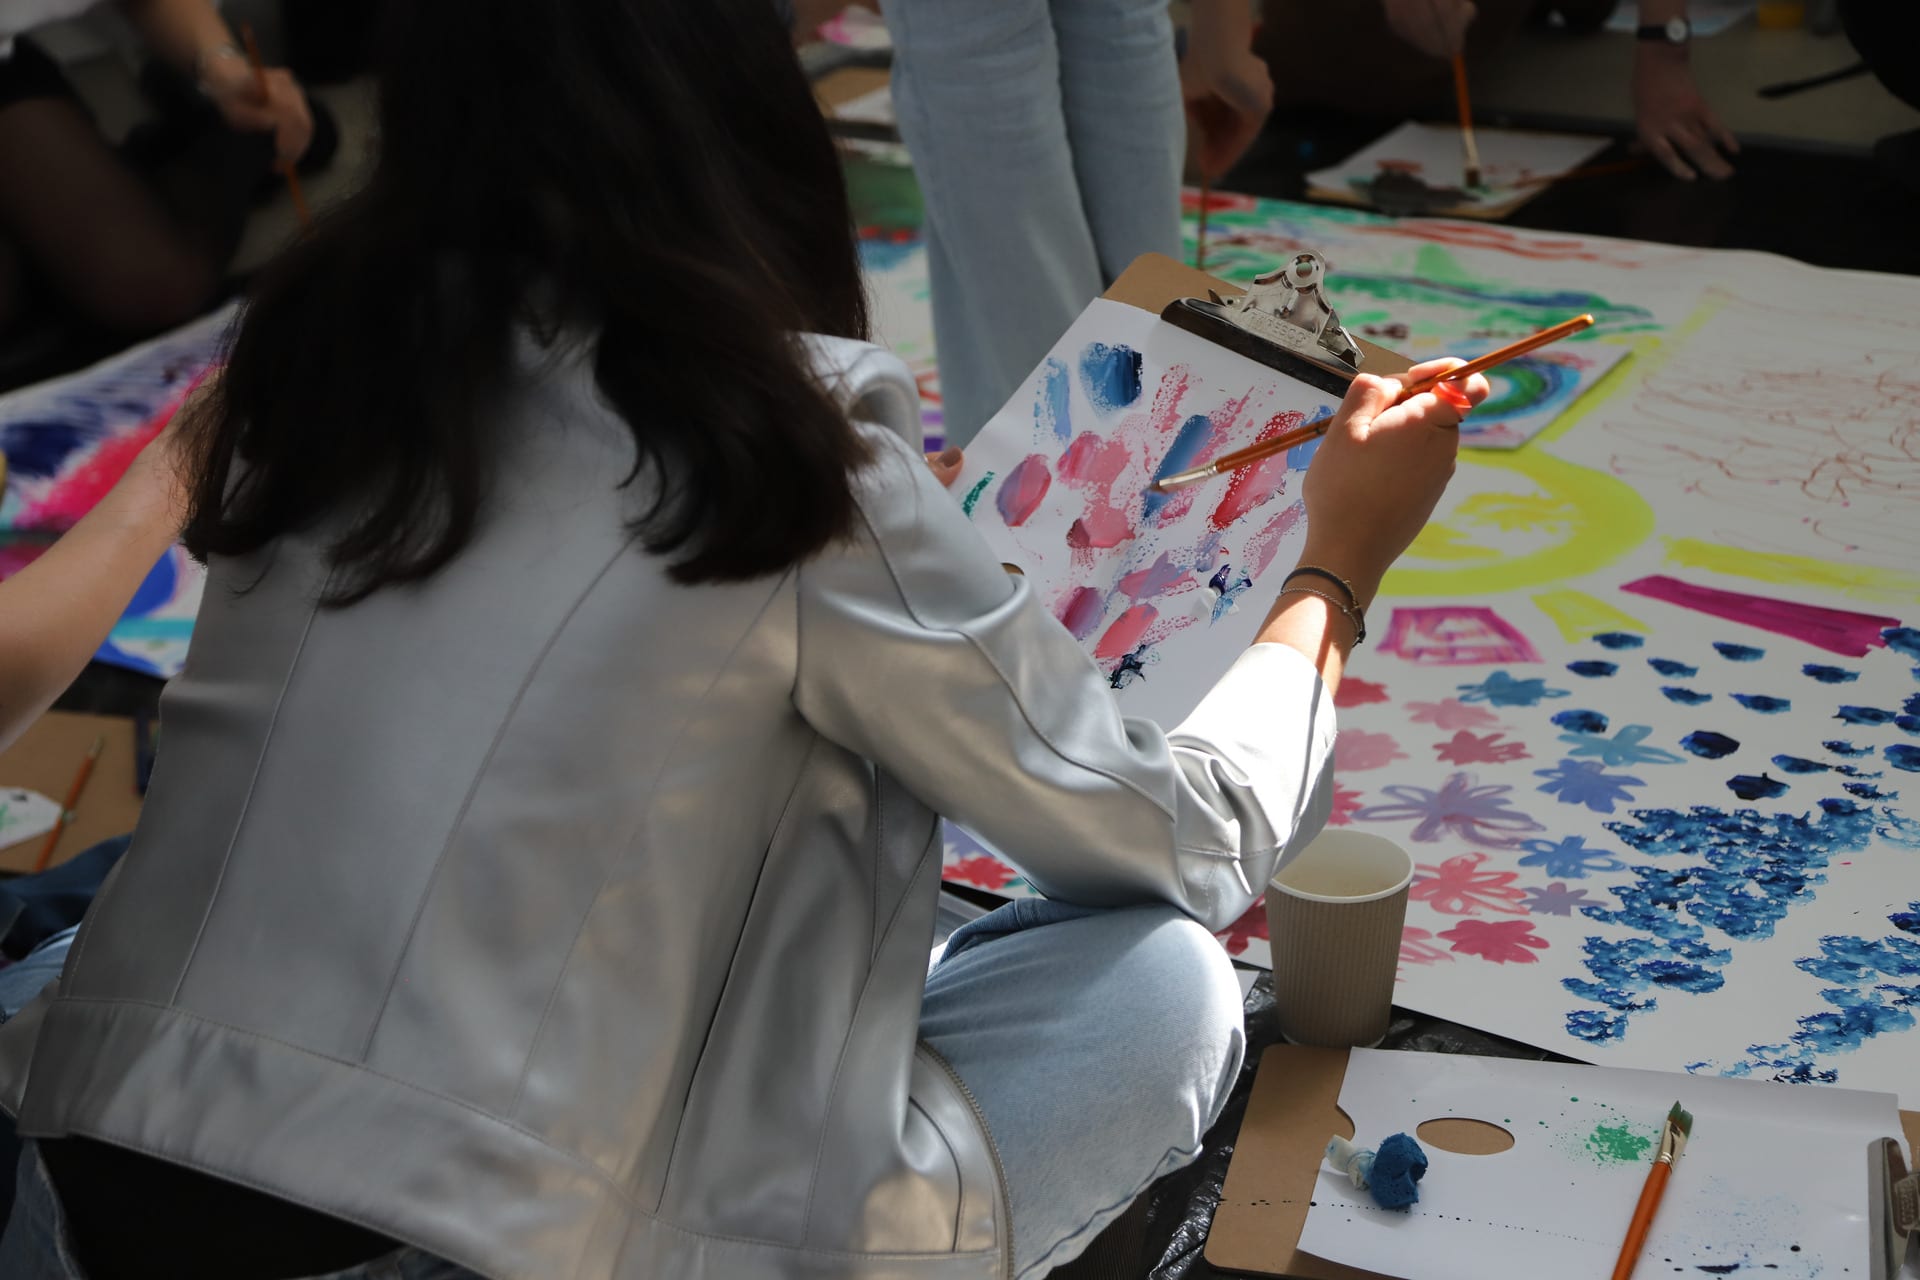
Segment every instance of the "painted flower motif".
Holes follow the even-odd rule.
[[[1410,702],[1404,705],[1410,722],[1432,724],[1444,731],[1478,727],[1499,726],[1498,716],[1483,708],[1468,706],[1456,699],[1448,699],[1440,702]]]
[[[1000,891],[1019,878],[1018,873],[997,859],[984,855],[974,855],[951,864],[943,869],[942,878],[947,881],[968,884],[990,891]]]
[[[1570,889],[1563,881],[1555,881],[1544,887],[1534,887],[1527,890],[1524,904],[1530,913],[1568,917],[1572,916],[1576,908],[1588,905],[1588,894],[1586,888]]]
[[[1409,892],[1411,900],[1425,902],[1438,913],[1452,915],[1475,915],[1481,907],[1507,914],[1526,914],[1527,907],[1520,905],[1524,892],[1512,884],[1520,874],[1512,871],[1482,871],[1477,868],[1489,858],[1487,854],[1475,852],[1455,856],[1435,865],[1419,864]]]
[[[1548,688],[1543,678],[1516,680],[1503,670],[1492,672],[1482,683],[1458,685],[1462,703],[1484,703],[1497,707],[1521,706],[1530,708],[1545,699],[1567,697],[1569,690]]]
[[[1451,952],[1435,944],[1433,931],[1408,925],[1403,930],[1398,962],[1403,966],[1408,964],[1431,965],[1440,962],[1451,962],[1453,958]]]
[[[1533,932],[1528,921],[1498,921],[1465,920],[1436,936],[1451,942],[1452,952],[1477,956],[1495,963],[1532,963],[1538,960],[1537,951],[1547,949],[1551,943]]]
[[[1511,808],[1505,798],[1514,788],[1505,784],[1474,785],[1473,775],[1456,772],[1436,791],[1410,785],[1391,785],[1381,790],[1398,803],[1369,806],[1355,815],[1363,821],[1413,821],[1417,824],[1409,837],[1416,842],[1434,842],[1448,833],[1465,843],[1494,848],[1513,848],[1521,835],[1546,830],[1538,822]]]
[[[1344,675],[1333,699],[1337,708],[1345,708],[1375,703],[1384,703],[1390,701],[1388,691],[1384,685]]]
[[[1610,739],[1593,734],[1567,733],[1560,735],[1560,740],[1571,745],[1568,755],[1574,757],[1594,757],[1607,767],[1654,763],[1659,764],[1681,763],[1683,759],[1680,755],[1663,749],[1642,744],[1652,731],[1648,725],[1629,725],[1621,727]]]
[[[1406,754],[1390,734],[1355,730],[1340,731],[1336,741],[1335,758],[1336,769],[1344,772],[1365,771],[1384,767],[1395,760],[1406,759]]]
[[[1519,847],[1527,853],[1517,862],[1521,867],[1540,867],[1544,874],[1555,879],[1583,879],[1591,873],[1623,870],[1628,864],[1606,850],[1587,847],[1584,836],[1571,835],[1556,842],[1542,839],[1522,842]]]
[[[1495,733],[1482,736],[1463,729],[1456,732],[1453,738],[1446,742],[1434,744],[1439,759],[1455,764],[1500,763],[1529,757],[1529,753],[1523,743],[1504,741],[1504,733]]]
[[[1616,802],[1632,802],[1634,798],[1629,788],[1646,785],[1643,779],[1629,775],[1607,773],[1600,762],[1564,759],[1552,768],[1534,771],[1535,775],[1549,779],[1536,790],[1556,797],[1562,804],[1583,805],[1594,812],[1613,814]]]
[[[1341,826],[1350,825],[1361,806],[1362,793],[1336,784],[1333,792],[1331,813],[1327,819],[1328,825]]]
[[[1268,921],[1264,905],[1264,898],[1256,900],[1251,908],[1225,930],[1216,935],[1229,955],[1238,957],[1243,954],[1253,940],[1266,941],[1269,937]]]

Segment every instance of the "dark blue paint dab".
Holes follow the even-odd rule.
[[[1838,710],[1835,718],[1852,725],[1866,725],[1871,726],[1887,724],[1893,721],[1895,713],[1883,709],[1864,706],[1842,705]]]
[[[1596,711],[1588,710],[1565,710],[1552,715],[1551,722],[1558,727],[1577,733],[1597,734],[1606,732],[1609,723],[1606,716]]]
[[[1883,630],[1882,637],[1889,648],[1909,658],[1920,659],[1920,629],[1908,627],[1896,627]]]
[[[1779,754],[1771,757],[1771,762],[1784,772],[1792,774],[1810,774],[1828,771],[1832,767],[1827,764],[1785,754]]]
[[[1699,705],[1712,700],[1712,695],[1677,686],[1663,686],[1660,691],[1669,701],[1682,705]]]
[[[1616,651],[1639,648],[1644,645],[1644,637],[1636,634],[1621,632],[1608,632],[1594,635],[1593,640],[1605,648]]]
[[[1696,730],[1680,740],[1680,745],[1691,754],[1704,759],[1717,759],[1725,757],[1739,748],[1739,741],[1718,732],[1703,730]]]
[[[1648,658],[1648,663],[1658,674],[1670,678],[1690,678],[1698,675],[1698,668],[1679,661],[1663,658]]]
[[[1589,678],[1601,678],[1613,676],[1617,671],[1617,665],[1611,662],[1600,660],[1583,660],[1567,663],[1567,669],[1577,675]]]
[[[1084,388],[1090,401],[1100,413],[1107,414],[1134,403],[1141,396],[1143,355],[1124,344],[1112,346],[1095,341],[1085,349],[1080,360],[1080,372]]]
[[[1884,748],[1883,755],[1887,762],[1894,768],[1909,772],[1920,772],[1920,747],[1903,744],[1897,744]]]
[[[1827,740],[1822,745],[1829,751],[1844,757],[1855,758],[1872,754],[1872,747],[1856,747],[1849,742],[1842,740]]]
[[[1843,790],[1860,799],[1885,802],[1897,800],[1900,795],[1896,792],[1884,792],[1872,784],[1863,782],[1842,783]]]
[[[1758,694],[1733,694],[1735,701],[1750,710],[1765,714],[1777,714],[1791,709],[1791,700],[1770,695]]]
[[[1802,665],[1803,674],[1822,683],[1830,685],[1848,683],[1858,680],[1859,672],[1828,665],[1810,663]]]
[[[1920,900],[1908,904],[1910,910],[1903,912],[1897,912],[1889,916],[1889,920],[1899,929],[1904,932],[1920,935]]]
[[[1726,659],[1737,662],[1755,662],[1764,656],[1764,649],[1737,643],[1725,642],[1714,642],[1713,647]]]
[[[1920,694],[1911,695],[1904,703],[1902,709],[1905,714],[1920,716]]]
[[[1894,722],[1897,727],[1910,734],[1920,735],[1920,716],[1905,714],[1894,717]]]
[[[1728,780],[1726,786],[1742,800],[1749,801],[1778,798],[1788,790],[1788,784],[1772,778],[1763,772],[1759,775],[1738,775]]]

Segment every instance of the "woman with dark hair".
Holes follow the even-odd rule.
[[[1485,382],[1395,405],[1395,382],[1361,378],[1308,473],[1309,556],[1353,587],[1285,593],[1256,643],[1184,726],[1171,732],[1120,717],[1101,675],[1020,580],[1006,576],[918,452],[912,384],[902,364],[871,346],[838,160],[767,0],[417,0],[387,7],[377,172],[258,284],[221,383],[180,427],[191,492],[187,539],[211,569],[188,669],[166,693],[164,745],[133,846],[86,921],[59,982],[0,1030],[0,1099],[30,1141],[0,1263],[7,1280],[147,1276],[779,1279],[1039,1276],[1072,1257],[1153,1178],[1192,1159],[1240,1064],[1239,988],[1209,931],[1239,915],[1327,812],[1333,689],[1361,607],[1428,514],[1451,470],[1458,417]],[[1015,856],[1051,900],[1020,903],[964,928],[928,974],[944,812]]]

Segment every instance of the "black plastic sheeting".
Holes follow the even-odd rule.
[[[1269,976],[1263,973],[1256,981],[1245,1003],[1249,1053],[1221,1119],[1208,1134],[1204,1152],[1196,1163],[1164,1179],[1150,1189],[1139,1269],[1130,1273],[1148,1280],[1209,1280],[1236,1275],[1211,1267],[1202,1256],[1209,1227],[1220,1198],[1262,1050],[1280,1040]],[[1434,1053],[1448,1053],[1567,1062],[1574,1060],[1445,1021],[1397,1009],[1382,1048]]]

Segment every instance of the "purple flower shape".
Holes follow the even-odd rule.
[[[1563,804],[1582,805],[1595,812],[1612,814],[1617,802],[1631,802],[1634,798],[1629,788],[1646,785],[1643,779],[1629,775],[1607,773],[1599,761],[1580,761],[1564,759],[1552,768],[1533,771],[1535,775],[1548,779],[1538,790],[1556,797]]]
[[[1569,917],[1577,907],[1588,905],[1588,894],[1585,888],[1571,889],[1563,882],[1555,881],[1547,886],[1528,888],[1523,903],[1530,913]]]
[[[1514,789],[1504,784],[1475,785],[1473,775],[1457,771],[1436,791],[1410,785],[1391,785],[1381,791],[1399,803],[1368,806],[1355,815],[1363,821],[1416,821],[1411,840],[1432,843],[1448,832],[1466,843],[1495,848],[1512,848],[1521,835],[1546,829],[1526,815],[1511,808],[1504,797]]]
[[[1518,860],[1518,866],[1542,868],[1544,874],[1556,879],[1584,879],[1589,873],[1623,870],[1628,864],[1606,850],[1587,847],[1584,836],[1571,835],[1557,841],[1543,840],[1528,840],[1519,845],[1527,854]]]

